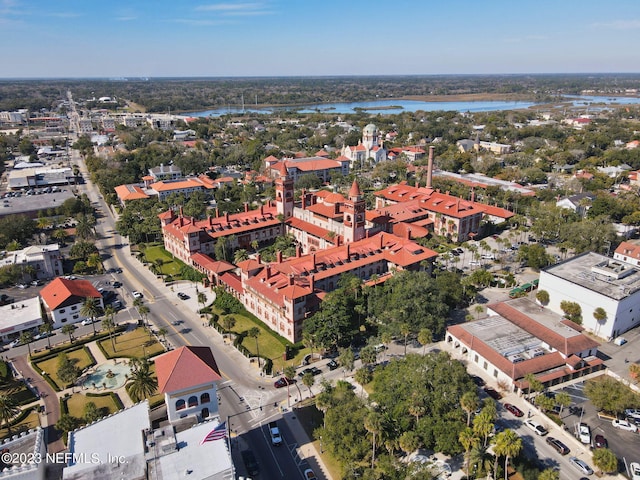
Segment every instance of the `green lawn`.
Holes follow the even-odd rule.
[[[179,274],[182,264],[176,260],[160,245],[156,245],[152,246],[148,246],[144,251],[146,260],[154,264],[157,258],[161,258],[164,262],[160,269],[160,273],[174,276]]]
[[[283,369],[283,364],[282,359],[285,352],[285,346],[274,336],[272,331],[261,324],[255,322],[250,318],[241,314],[231,314],[237,320],[231,331],[237,334],[255,327],[259,329],[261,333],[258,337],[258,345],[260,356],[272,359],[274,363],[274,369],[279,370]],[[296,356],[287,362],[288,365],[300,365],[304,356],[310,353],[310,349],[304,348],[297,352]],[[241,344],[252,353],[256,355],[256,339],[251,337],[245,337]],[[218,310],[217,312],[220,316],[219,322],[221,325],[223,316]]]
[[[64,387],[63,382],[58,378],[57,373],[58,365],[59,361],[57,355],[56,357],[36,363],[36,366],[48,374],[53,381],[58,386],[58,390],[62,390]],[[71,360],[77,360],[76,365],[81,371],[94,364],[93,360],[83,348],[69,352],[65,352]]]
[[[80,393],[76,393],[66,399],[66,404],[70,415],[82,419],[84,415],[84,408],[87,403],[93,402],[100,411],[101,409],[101,414],[104,416],[118,411],[118,407],[110,395],[98,396],[86,396]]]
[[[100,345],[106,354],[107,358],[131,357],[141,358],[145,356],[150,357],[154,356],[160,353],[164,352],[164,347],[152,337],[151,341],[143,326],[135,330],[118,336],[114,336],[115,350],[113,350],[111,341],[108,337],[100,341]],[[148,345],[146,344],[152,342]]]
[[[30,429],[34,429],[40,426],[39,418],[39,414],[37,411],[33,411],[27,415],[26,418],[21,421],[16,425],[12,425],[11,430],[11,436],[27,431]],[[0,428],[0,439],[3,439],[9,436],[9,430],[3,426],[3,428]]]

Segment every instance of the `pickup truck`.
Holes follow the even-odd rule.
[[[268,426],[271,438],[272,445],[275,446],[280,446],[282,443],[282,439],[279,428],[276,422],[272,421],[273,422],[269,422]]]

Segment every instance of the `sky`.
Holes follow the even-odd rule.
[[[400,0],[258,0],[254,1],[168,0],[0,0],[0,78],[173,77],[491,74],[546,73],[614,73],[640,72],[640,0]]]

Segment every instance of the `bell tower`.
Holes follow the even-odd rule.
[[[279,172],[279,177],[275,180],[276,201],[277,213],[283,215],[285,220],[293,216],[294,204],[294,182],[288,174],[284,161],[282,159]]]
[[[344,239],[346,243],[354,242],[365,238],[365,203],[356,180],[355,179],[348,194],[348,199],[344,205],[343,223],[344,225]]]

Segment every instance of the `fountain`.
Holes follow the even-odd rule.
[[[113,365],[101,365],[96,368],[96,370],[87,376],[83,383],[84,388],[96,388],[97,385],[101,385],[106,389],[117,389],[123,386],[126,382],[128,376],[131,372],[131,368],[124,364],[117,364]]]

